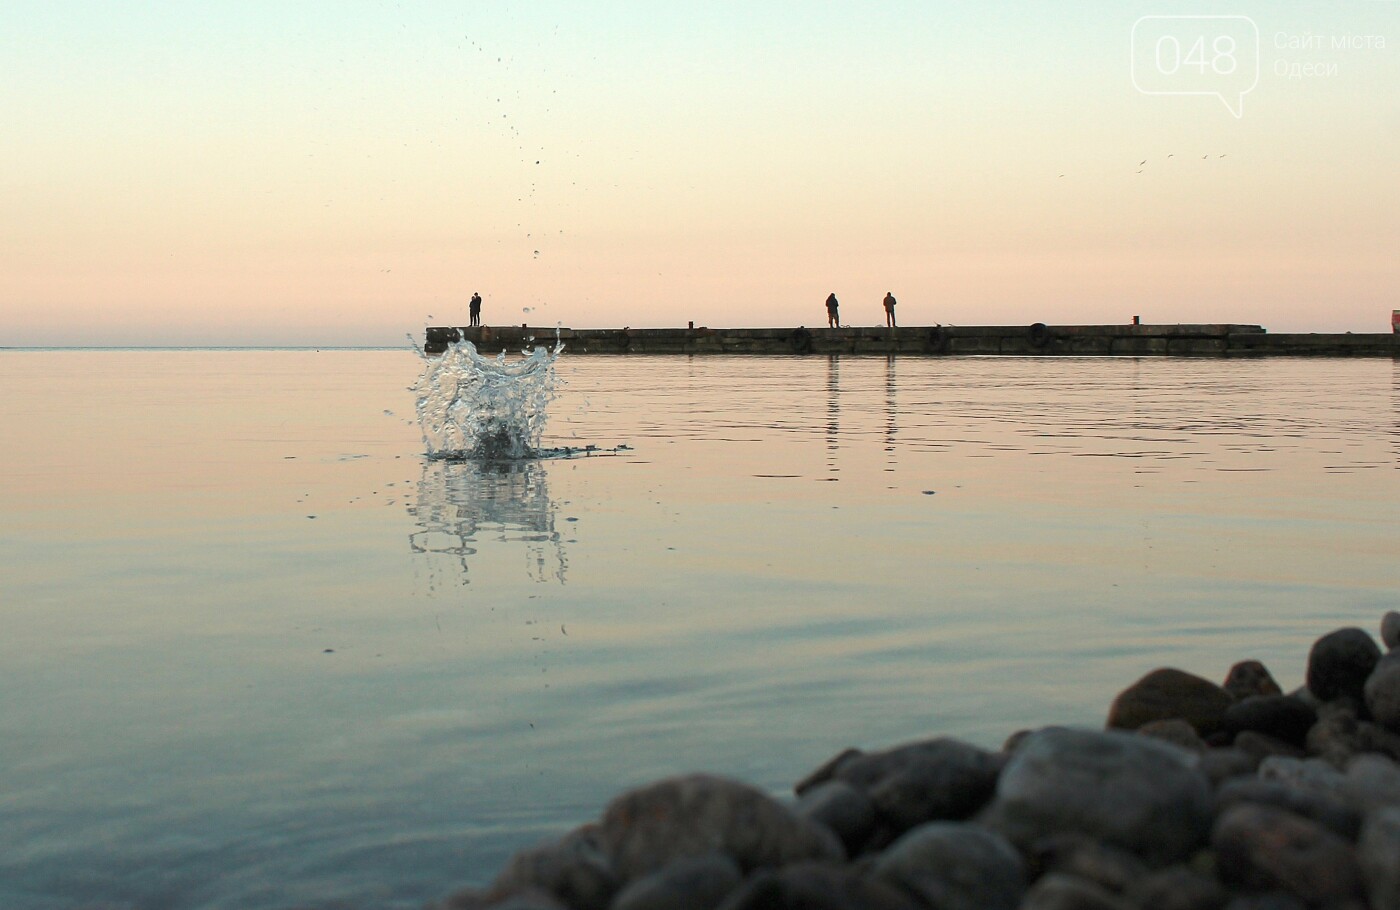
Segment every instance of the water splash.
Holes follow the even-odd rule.
[[[564,348],[557,338],[554,347],[535,347],[522,352],[522,358],[508,362],[503,352],[494,359],[483,357],[470,341],[453,342],[442,355],[423,355],[424,369],[414,386],[417,414],[428,456],[435,459],[516,460],[541,457],[540,442],[547,417],[547,407],[557,393],[559,382],[553,366]]]

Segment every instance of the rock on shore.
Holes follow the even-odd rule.
[[[1248,659],[1227,670],[1221,685],[1175,668],[1156,668],[1113,698],[1103,730],[1050,727],[1015,734],[996,752],[944,737],[868,752],[847,748],[797,783],[793,800],[783,802],[741,782],[697,773],[661,781],[616,797],[599,820],[516,856],[489,887],[453,893],[438,910],[953,910],[1400,910],[1400,614],[1391,611],[1381,620],[1381,646],[1361,628],[1342,628],[1321,637],[1309,653],[1305,686],[1285,695],[1263,664]]]

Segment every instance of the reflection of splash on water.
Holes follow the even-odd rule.
[[[415,384],[417,414],[428,456],[440,459],[514,460],[538,457],[540,441],[547,415],[547,408],[559,386],[553,365],[564,348],[558,341],[552,348],[536,347],[524,352],[521,358],[507,363],[504,352],[493,359],[481,356],[472,343],[464,341],[451,344],[441,355],[423,355],[424,370]]]
[[[543,462],[536,460],[476,462],[426,459],[415,502],[407,510],[416,517],[417,530],[410,536],[411,549],[429,557],[430,587],[435,589],[437,578],[459,584],[469,584],[469,560],[492,543],[506,543],[514,549],[523,545],[527,573],[535,582],[565,581],[567,562],[559,532],[555,528],[555,508],[547,490],[547,473]]]

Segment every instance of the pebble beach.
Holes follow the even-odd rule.
[[[1381,620],[1378,639],[1361,627],[1343,627],[1318,637],[1307,656],[1306,678],[1287,691],[1263,664],[1244,656],[1215,682],[1171,667],[1156,668],[1109,699],[1103,729],[1054,726],[1012,732],[999,752],[939,736],[872,750],[846,748],[778,798],[740,781],[702,773],[671,777],[619,795],[596,817],[560,838],[517,853],[487,887],[463,889],[442,899],[436,910],[969,910],[1400,910],[1400,613],[1388,612]]]

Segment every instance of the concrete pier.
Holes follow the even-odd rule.
[[[534,345],[553,344],[557,334],[570,354],[735,354],[756,355],[857,354],[1055,356],[1174,356],[1197,357],[1271,356],[1400,356],[1400,333],[1270,334],[1261,326],[1229,324],[1124,325],[1049,325],[1039,323],[1021,326],[955,326],[811,328],[743,328],[559,329],[527,326],[429,327],[426,331],[425,353],[442,353],[450,343],[465,338],[482,352],[517,351]]]

